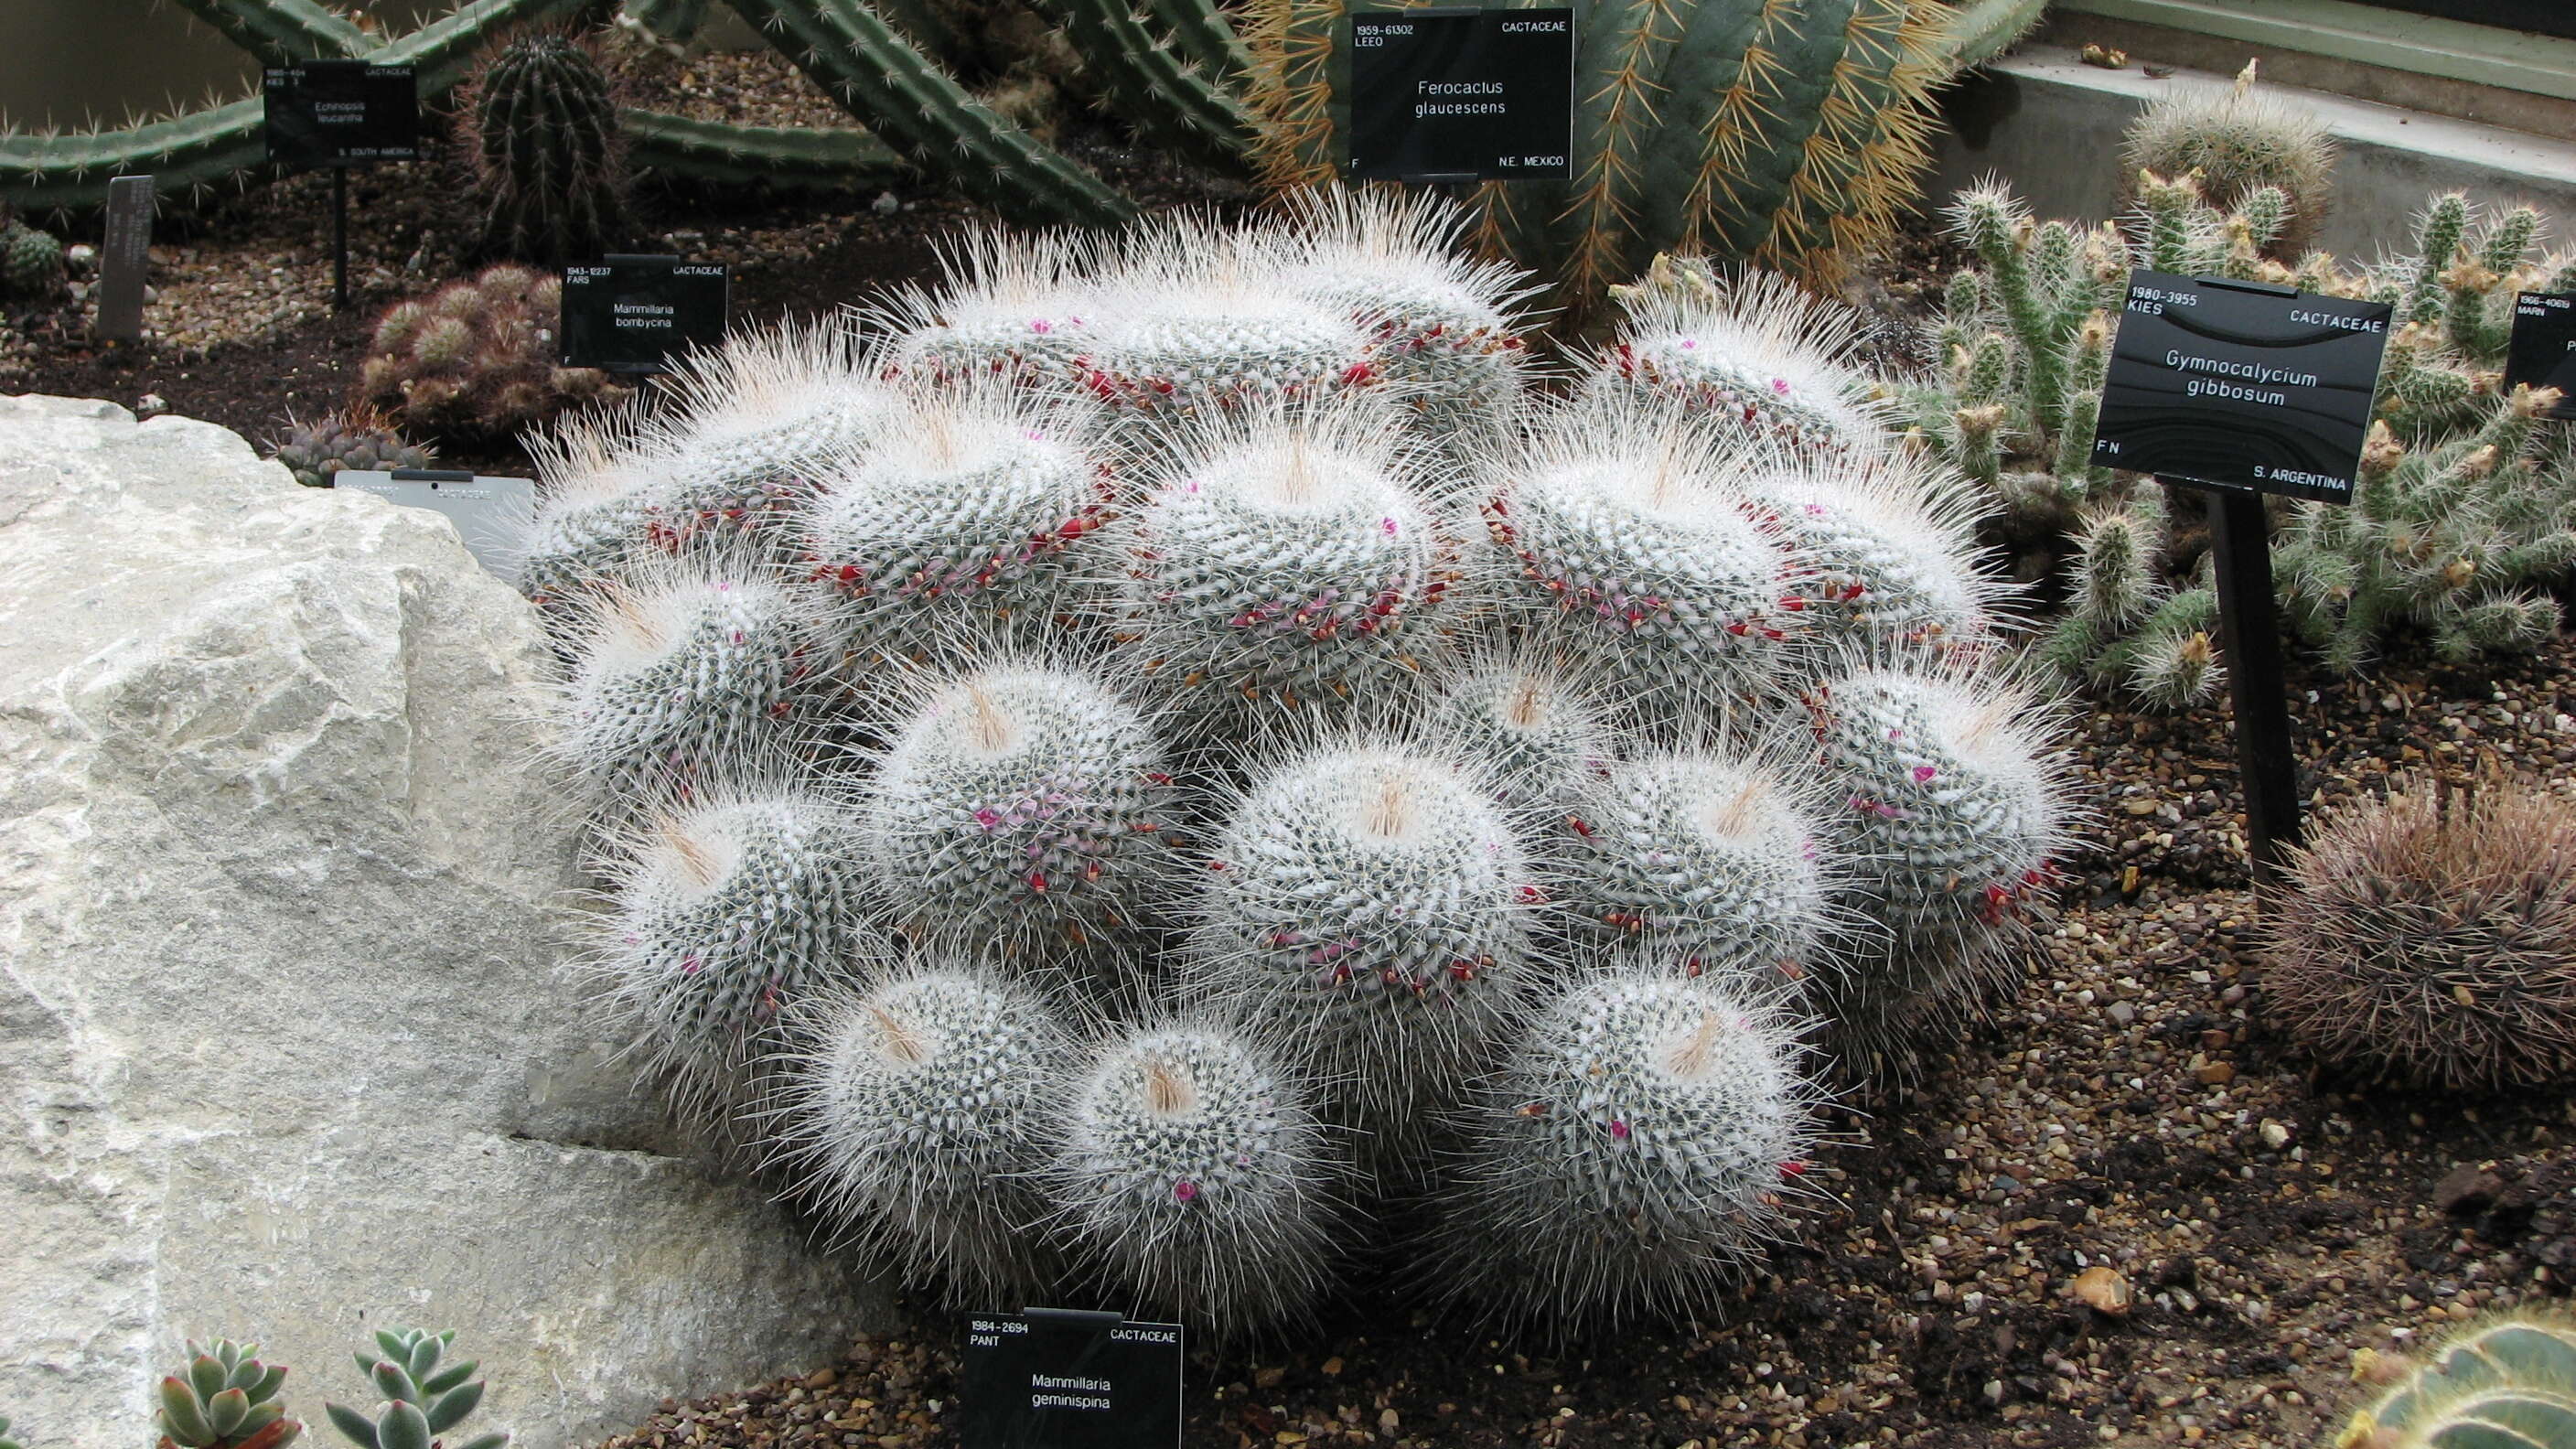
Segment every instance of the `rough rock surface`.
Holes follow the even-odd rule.
[[[0,1403],[28,1443],[127,1448],[149,1442],[149,1388],[189,1335],[250,1337],[290,1366],[289,1410],[322,1435],[321,1399],[372,1403],[348,1355],[377,1324],[453,1328],[493,1382],[477,1426],[515,1428],[527,1449],[594,1440],[672,1394],[821,1364],[888,1313],[752,1188],[720,1180],[669,1146],[653,1102],[628,1089],[578,985],[565,978],[550,921],[573,881],[571,815],[524,770],[541,639],[527,607],[471,560],[444,519],[361,495],[302,489],[230,431],[175,417],[140,423],[108,403],[0,397],[0,1224]]]

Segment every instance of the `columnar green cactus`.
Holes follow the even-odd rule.
[[[326,1412],[337,1430],[361,1449],[438,1449],[438,1437],[456,1427],[482,1403],[486,1382],[475,1374],[480,1365],[471,1359],[441,1366],[444,1351],[454,1338],[453,1330],[435,1333],[404,1329],[384,1329],[374,1335],[380,1355],[360,1350],[355,1356],[360,1369],[384,1398],[373,1420],[350,1407],[326,1402]],[[506,1431],[491,1431],[464,1441],[457,1449],[504,1449],[512,1436]]]
[[[1421,1127],[1420,1109],[1453,1088],[1536,983],[1529,921],[1548,895],[1522,840],[1481,772],[1427,747],[1356,743],[1321,745],[1261,773],[1240,796],[1212,840],[1194,944],[1180,964],[1186,994],[1275,1026],[1313,1062],[1363,1123],[1393,1140]]]
[[[428,467],[434,456],[432,449],[406,442],[380,413],[362,402],[327,414],[311,423],[298,423],[290,417],[286,434],[270,443],[272,458],[288,467],[299,483],[309,487],[331,487],[335,474],[346,470],[368,471]]]
[[[1517,654],[1487,653],[1441,671],[1424,718],[1424,733],[1462,758],[1476,761],[1495,780],[1498,800],[1515,809],[1548,814],[1568,803],[1571,795],[1604,771],[1616,751],[1605,705],[1575,671],[1560,668],[1536,650]]]
[[[1874,400],[1875,384],[1843,360],[1856,342],[1862,319],[1853,309],[1823,303],[1778,274],[1750,270],[1730,279],[1701,258],[1677,259],[1659,254],[1639,284],[1611,289],[1626,314],[1616,340],[1593,364],[1587,386],[1602,391],[1629,391],[1665,401],[1756,439],[1771,440],[1800,453],[1856,457],[1881,451],[1885,438],[1885,407]]]
[[[1317,717],[1383,719],[1412,700],[1423,663],[1438,658],[1464,615],[1456,524],[1427,499],[1434,480],[1426,450],[1408,442],[1393,415],[1364,399],[1299,412],[1264,402],[1180,432],[1160,465],[1148,464],[1152,493],[1103,539],[1127,575],[1120,585],[1118,629],[1158,695],[1199,720],[1199,729],[1266,727]]]
[[[1746,996],[1789,994],[1814,971],[1835,969],[1830,945],[1849,931],[1835,902],[1841,868],[1822,859],[1819,813],[1808,782],[1772,762],[1728,752],[1656,753],[1614,766],[1581,793],[1566,818],[1564,912],[1590,939],[1617,947],[1623,957],[1678,964],[1687,976],[1715,975]]]
[[[1097,585],[1081,541],[1113,517],[1114,481],[1098,449],[1096,418],[1085,408],[984,375],[945,379],[924,377],[903,388],[867,447],[849,452],[809,475],[821,490],[803,504],[795,522],[793,552],[829,598],[831,615],[847,646],[864,659],[971,653],[1007,641],[1038,642],[1092,611]]]
[[[464,101],[469,160],[484,213],[479,247],[488,256],[554,265],[593,259],[616,248],[629,230],[624,200],[623,147],[608,79],[591,49],[570,34],[540,31],[523,35],[495,51],[479,67]]]
[[[1042,958],[1091,945],[1135,941],[1135,926],[1180,873],[1160,835],[1180,814],[1171,772],[1148,716],[1089,671],[1005,662],[932,685],[893,735],[865,788],[861,842],[878,893],[906,933],[956,951]]]
[[[1049,1122],[1069,1088],[1070,1046],[1050,1002],[1029,985],[999,979],[956,957],[932,955],[861,992],[831,993],[790,1015],[788,1027],[798,1042],[775,1148],[838,1240],[858,1245],[868,1256],[901,1264],[908,1278],[945,1273],[951,1299],[963,1303],[1014,1302],[1049,1285],[1057,1265],[1030,1227],[1046,1215],[1033,1176],[1047,1161]]]
[[[2576,1330],[2561,1313],[2528,1310],[2497,1318],[2448,1338],[2431,1362],[2409,1374],[2373,1405],[2359,1410],[2332,1442],[2332,1449],[2551,1449],[2576,1441]]]
[[[777,1045],[780,1010],[841,978],[850,968],[860,929],[860,836],[855,815],[845,804],[808,788],[699,789],[696,804],[651,811],[625,828],[615,852],[602,864],[606,910],[589,927],[588,968],[607,999],[629,1018],[637,1033],[631,1049],[654,1073],[666,1075],[682,1109],[715,1125],[772,1086],[763,1057]]]
[[[287,1373],[286,1367],[263,1364],[256,1356],[259,1345],[217,1338],[200,1345],[192,1340],[186,1344],[189,1359],[185,1373],[162,1378],[158,1389],[156,1417],[163,1445],[189,1449],[282,1449],[300,1435],[303,1425],[286,1417],[277,1396]]]
[[[2287,205],[2288,222],[2265,245],[2282,260],[2295,259],[2328,210],[2336,144],[2318,113],[2254,88],[2255,66],[2250,63],[2231,88],[2193,87],[2174,91],[2149,108],[2124,134],[2123,155],[2129,170],[2173,178],[2196,174],[2209,205],[2224,210],[2239,206],[2267,187],[2279,191]]]
[[[64,250],[59,240],[48,233],[13,220],[0,227],[0,293],[24,299],[49,299],[63,292],[65,280]]]
[[[508,434],[575,405],[616,397],[622,393],[600,370],[562,367],[554,335],[561,309],[560,278],[515,265],[501,265],[445,287],[429,297],[396,303],[379,318],[361,374],[358,395],[403,425],[434,434],[489,437]]]
[[[1250,1034],[1220,1025],[1184,1022],[1124,1029],[1095,1046],[1059,1125],[1051,1158],[1040,1178],[1061,1241],[1149,1304],[1185,1314],[1222,1336],[1302,1314],[1326,1282],[1345,1156],[1318,1121],[1306,1083]]]
[[[1812,1089],[1798,1069],[1792,1026],[1711,980],[1636,968],[1580,977],[1555,996],[1512,1047],[1504,1070],[1482,1087],[1463,1121],[1465,1145],[1435,1243],[1435,1261],[1448,1294],[1480,1302],[1498,1316],[1565,1331],[1578,1325],[1702,1303],[1778,1231],[1782,1199],[1808,1165]]]

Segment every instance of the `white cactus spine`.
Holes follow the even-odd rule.
[[[1537,650],[1514,652],[1485,651],[1441,672],[1426,714],[1423,732],[1459,757],[1478,762],[1494,780],[1501,803],[1547,816],[1568,807],[1574,794],[1603,773],[1617,753],[1618,740],[1602,702],[1580,671],[1562,667]]]
[[[1806,455],[1858,457],[1884,450],[1886,409],[1869,378],[1843,361],[1858,338],[1860,318],[1852,309],[1817,299],[1780,275],[1752,270],[1732,279],[1659,260],[1659,278],[1622,294],[1628,317],[1614,345],[1597,361],[1587,386],[1598,393],[1631,395],[1681,407],[1745,441],[1775,443]]]

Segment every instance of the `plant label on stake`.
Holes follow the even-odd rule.
[[[2262,494],[2275,494],[2341,504],[2351,502],[2393,309],[2385,304],[2303,294],[2290,287],[2132,271],[2091,448],[2095,464],[2209,487],[2222,648],[2227,662],[2254,874],[2267,883],[2300,833],[2297,788]]]
[[[978,1314],[970,1316],[963,1365],[961,1440],[965,1449],[1145,1449],[1164,1444],[1179,1447],[1182,1428],[1183,1331],[1180,1325],[1128,1321],[1116,1313],[1027,1308],[1018,1314]]]
[[[1570,9],[1486,10],[1470,7],[1435,7],[1411,10],[1354,12],[1346,18],[1345,51],[1349,57],[1349,126],[1345,174],[1348,179],[1450,182],[1570,177],[1574,81],[1574,12]]]
[[[271,164],[298,170],[329,166],[333,172],[334,306],[347,308],[347,167],[419,157],[419,109],[415,69],[409,65],[385,65],[353,60],[308,60],[264,71],[262,91],[266,153]]]
[[[2557,389],[2562,396],[2549,415],[2558,418],[2576,418],[2576,293],[2521,293],[2516,296],[2504,380],[2507,391],[2517,385]]]
[[[343,470],[332,475],[331,487],[371,493],[399,505],[429,509],[449,518],[469,552],[490,572],[515,589],[519,587],[525,536],[534,519],[534,483],[526,478],[478,475],[465,471],[421,469]]]
[[[598,263],[568,266],[562,275],[561,364],[635,375],[666,371],[671,358],[694,347],[715,347],[724,340],[730,271],[722,264],[685,263],[674,257],[611,256]]]
[[[155,181],[151,175],[118,177],[109,181],[97,298],[96,335],[109,343],[136,344],[142,340],[149,247],[155,201]]]

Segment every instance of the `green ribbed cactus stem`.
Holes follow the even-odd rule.
[[[264,1364],[257,1357],[258,1345],[216,1338],[201,1345],[192,1339],[185,1344],[188,1360],[183,1374],[163,1378],[158,1385],[156,1422],[165,1442],[186,1449],[282,1449],[300,1436],[303,1425],[285,1417],[278,1395],[287,1373],[285,1366]]]
[[[1758,1258],[1764,1241],[1776,1235],[1812,1153],[1812,1107],[1820,1093],[1805,1079],[1791,1023],[1706,977],[1693,981],[1668,970],[1630,968],[1581,976],[1547,1002],[1460,1119],[1463,1141],[1430,1250],[1435,1278],[1447,1296],[1475,1303],[1495,1317],[1561,1334],[1578,1327],[1697,1310]]]
[[[1596,391],[1627,391],[1664,402],[1791,450],[1849,455],[1876,450],[1885,429],[1884,409],[1873,401],[1871,381],[1847,362],[1863,324],[1857,311],[1815,297],[1780,275],[1751,270],[1731,279],[1718,275],[1704,260],[1658,257],[1641,285],[1617,290],[1627,316],[1614,344],[1593,365],[1586,386]]]
[[[623,0],[616,17],[618,24],[675,55],[683,54],[704,23],[709,0]]]
[[[1498,800],[1515,809],[1550,815],[1570,804],[1571,796],[1607,768],[1617,750],[1606,707],[1579,672],[1563,667],[1536,650],[1513,654],[1492,652],[1463,661],[1442,672],[1425,716],[1424,732],[1460,757],[1480,762],[1496,783]]]
[[[1052,1120],[1070,1085],[1073,1049],[1061,1007],[1032,984],[1002,978],[967,958],[931,953],[860,989],[823,992],[786,1018],[793,1049],[773,1154],[838,1242],[855,1246],[868,1258],[899,1263],[907,1282],[944,1274],[948,1300],[962,1304],[1020,1301],[1051,1286],[1061,1265],[1039,1236],[1026,1230],[1047,1213],[1033,1177],[1047,1162]]]
[[[2519,1310],[2459,1333],[2444,1342],[2430,1362],[2408,1374],[2375,1403],[2358,1410],[2332,1443],[2332,1449],[2553,1449],[2576,1440],[2576,1332],[2561,1311]]]
[[[1126,1026],[1094,1045],[1076,1079],[1040,1180],[1060,1241],[1146,1305],[1178,1314],[1186,1324],[1220,1339],[1303,1316],[1327,1284],[1342,1181],[1349,1173],[1342,1147],[1319,1121],[1308,1082],[1253,1034],[1209,1019]]]
[[[1155,16],[1122,0],[1041,0],[1041,10],[1056,22],[1101,85],[1110,106],[1137,127],[1144,139],[1222,174],[1245,174],[1258,126],[1222,75],[1210,71],[1154,24]]]
[[[1060,960],[1079,952],[1136,946],[1141,925],[1173,897],[1184,870],[1163,839],[1183,811],[1151,718],[1091,670],[1026,661],[996,663],[923,688],[917,704],[894,730],[866,786],[862,810],[864,847],[879,898],[905,934],[958,953],[981,952],[1016,961]]]
[[[621,107],[617,127],[626,140],[628,164],[635,170],[693,183],[738,186],[803,186],[821,189],[895,183],[907,174],[907,165],[893,149],[863,130],[828,127],[769,127],[736,124]]]
[[[375,1354],[361,1350],[354,1356],[360,1370],[383,1400],[374,1419],[344,1405],[326,1402],[327,1415],[336,1429],[360,1449],[392,1449],[435,1444],[481,1405],[487,1387],[475,1360],[444,1362],[444,1351],[454,1342],[454,1330],[433,1333],[411,1329],[387,1328],[374,1332]],[[506,1431],[490,1431],[460,1441],[459,1449],[504,1449],[512,1436]]]
[[[312,0],[179,0],[180,6],[266,66],[286,66],[301,60],[363,54],[379,41],[345,17]]]
[[[627,234],[623,142],[608,78],[588,45],[568,33],[538,32],[520,36],[488,57],[470,84],[464,102],[468,156],[484,211],[479,246],[485,255],[555,265],[595,258],[617,248]]]

